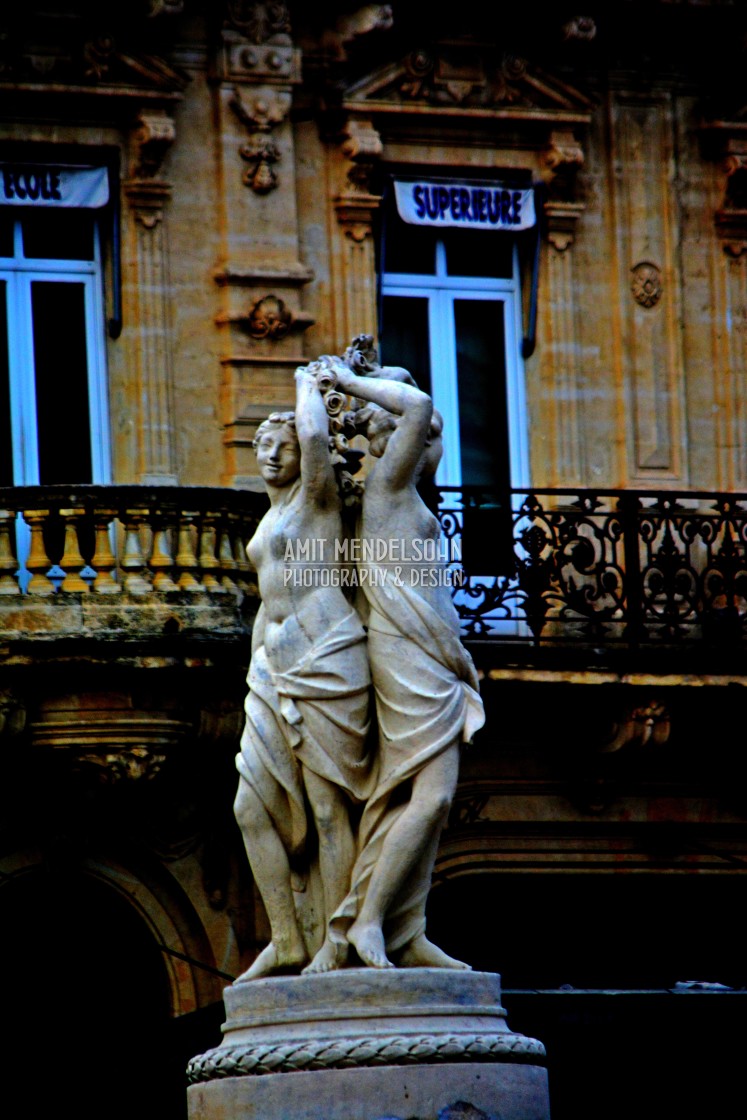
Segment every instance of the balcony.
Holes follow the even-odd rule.
[[[257,594],[244,549],[266,507],[261,495],[219,488],[193,487],[89,486],[31,486],[0,489],[0,638],[15,651],[42,646],[52,641],[97,646],[110,641],[166,649],[178,639],[182,653],[188,645],[212,645],[246,639],[241,601]]]
[[[436,496],[442,532],[454,551],[460,578],[453,589],[464,637],[478,657],[539,664],[574,661],[588,665],[629,660],[680,663],[736,664],[747,644],[747,495],[664,491],[539,490],[502,492],[476,487],[444,488]],[[266,507],[266,498],[255,493],[208,487],[65,486],[0,489],[0,640],[15,651],[68,641],[78,650],[108,642],[177,651],[245,641],[256,601],[256,588],[244,549]]]
[[[665,491],[542,490],[499,492],[477,487],[446,488],[439,491],[438,514],[443,534],[461,556],[464,581],[454,592],[464,637],[479,657],[487,652],[513,662],[552,664],[562,652],[563,663],[623,665],[633,659],[638,666],[724,670],[739,668],[746,644],[747,612],[747,495]]]

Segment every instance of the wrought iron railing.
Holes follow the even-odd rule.
[[[438,514],[443,534],[461,554],[464,582],[453,591],[465,638],[542,646],[645,647],[704,645],[735,649],[747,643],[747,494],[577,490],[496,491],[468,486],[440,489]]]

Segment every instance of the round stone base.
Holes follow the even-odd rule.
[[[432,969],[385,970],[349,969],[317,976],[268,978],[234,985],[225,992],[227,1016],[222,1045],[190,1062],[189,1120],[487,1120],[549,1120],[549,1104],[542,1043],[509,1031],[500,998],[500,978],[494,974]]]

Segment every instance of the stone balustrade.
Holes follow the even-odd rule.
[[[31,486],[0,489],[0,636],[84,630],[111,637],[161,627],[172,634],[189,622],[190,628],[231,629],[244,596],[255,592],[245,547],[266,508],[264,496],[222,488],[127,486],[106,486]]]

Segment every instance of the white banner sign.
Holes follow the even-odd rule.
[[[0,205],[12,205],[38,207],[99,208],[107,204],[109,197],[108,173],[105,167],[92,168],[14,163],[1,163],[0,168]]]
[[[436,182],[420,180],[416,181],[394,181],[398,213],[405,222],[419,226],[519,231],[531,228],[536,222],[533,190],[462,182]]]

